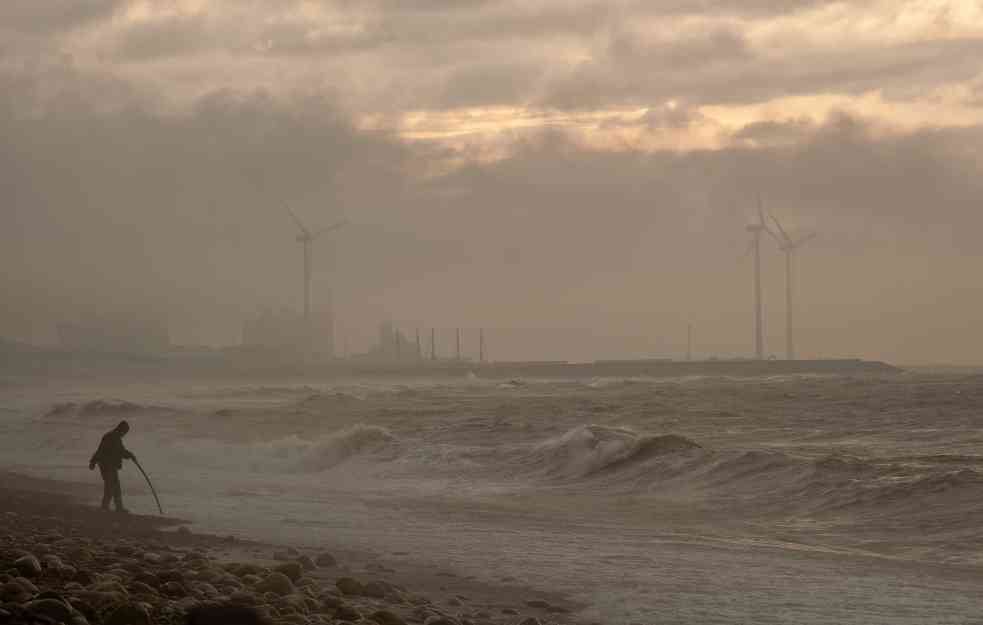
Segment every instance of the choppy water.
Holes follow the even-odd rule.
[[[983,619],[983,375],[922,373],[885,377],[789,377],[785,378],[491,382],[472,377],[451,383],[156,384],[127,386],[7,385],[0,395],[0,451],[8,468],[64,479],[99,481],[85,466],[102,433],[124,417],[134,426],[127,443],[150,472],[169,513],[196,520],[203,528],[312,545],[345,544],[380,553],[409,552],[411,558],[491,581],[510,575],[534,587],[570,592],[591,606],[580,616],[609,623],[971,623]],[[150,512],[154,507],[135,470],[123,479],[133,509]]]

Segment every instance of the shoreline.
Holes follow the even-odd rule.
[[[186,623],[190,611],[223,605],[255,610],[266,622],[312,625],[346,622],[385,625],[420,623],[431,625],[577,624],[575,613],[586,607],[556,593],[540,592],[502,580],[498,586],[406,560],[407,552],[393,553],[399,560],[342,548],[331,553],[234,537],[193,532],[193,521],[159,516],[106,512],[84,502],[102,491],[91,483],[64,482],[0,470],[0,622],[61,622],[76,625],[122,624],[122,613],[137,614],[135,622]],[[240,623],[214,616],[207,622]]]

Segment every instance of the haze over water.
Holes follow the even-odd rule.
[[[168,513],[195,521],[196,528],[309,546],[363,550],[394,567],[410,561],[494,582],[509,576],[532,588],[570,593],[586,606],[580,618],[605,622],[970,623],[983,609],[978,590],[983,549],[977,526],[983,500],[983,475],[979,473],[983,379],[977,374],[912,373],[885,377],[804,376],[754,379],[717,378],[499,382],[472,378],[440,382],[372,383],[166,384],[5,389],[2,454],[10,468],[41,476],[87,481],[85,462],[99,435],[125,416],[134,427],[128,443],[152,475]],[[130,508],[149,513],[155,507],[137,472],[127,469],[123,478]]]
[[[983,5],[977,0],[409,0],[43,0],[3,0],[0,14],[0,470],[98,484],[85,467],[100,435],[125,417],[134,427],[127,440],[157,482],[167,513],[194,521],[194,529],[374,555],[379,561],[567,594],[584,607],[576,619],[606,623],[970,623],[983,619],[983,474],[983,376],[983,293],[979,277],[983,256]],[[685,358],[782,370],[780,359],[863,359],[942,367],[880,375],[490,380],[477,361]],[[268,318],[289,319],[292,339],[259,349],[249,330]],[[313,371],[349,372],[365,364],[401,368],[406,379],[343,380]],[[136,512],[155,510],[138,473],[126,467],[123,490]],[[446,379],[424,379],[415,335],[440,366]],[[303,379],[266,379],[260,371],[307,371]],[[463,328],[463,361],[448,365]],[[100,337],[136,327],[135,337]]]
[[[983,13],[975,0],[879,0],[872,2],[596,2],[584,0],[388,2],[181,0],[86,0],[82,2],[10,0],[0,5],[0,220],[1,337],[53,344],[56,324],[102,317],[164,320],[175,345],[231,345],[241,340],[242,322],[262,310],[302,309],[302,258],[288,207],[313,231],[347,218],[350,224],[315,241],[312,259],[312,309],[335,312],[338,342],[359,353],[375,342],[378,324],[391,319],[405,329],[497,328],[511,331],[489,345],[492,359],[589,359],[684,355],[687,324],[692,324],[697,356],[753,355],[751,259],[744,256],[758,199],[795,236],[818,233],[796,256],[799,356],[862,357],[900,363],[980,363],[983,292],[978,285],[983,103],[979,60]],[[766,355],[784,353],[784,262],[774,242],[765,236],[763,251]]]

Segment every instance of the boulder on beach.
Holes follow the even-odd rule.
[[[142,605],[134,603],[128,603],[119,606],[112,610],[103,621],[103,625],[151,625],[151,619],[149,614],[146,609]]]
[[[301,555],[297,561],[305,571],[309,571],[316,570],[317,566],[314,561],[310,557],[306,555]]]
[[[64,602],[60,600],[52,598],[43,598],[28,602],[24,605],[24,609],[33,616],[39,616],[50,619],[55,622],[67,623],[72,619],[74,612],[70,606]]]
[[[55,570],[60,570],[65,566],[61,559],[57,555],[51,554],[47,554],[40,557],[39,560],[44,569]]]
[[[336,582],[336,586],[342,594],[352,596],[358,596],[364,594],[364,590],[365,586],[359,581],[349,577],[340,577]]]
[[[371,614],[370,618],[381,625],[407,625],[406,619],[393,612],[388,610],[379,610]]]
[[[303,574],[303,568],[299,562],[294,561],[292,562],[287,562],[274,567],[274,571],[281,573],[287,576],[291,581],[295,583],[300,579]]]
[[[461,625],[457,620],[445,615],[437,614],[429,617],[424,621],[424,625]]]
[[[378,599],[384,599],[391,590],[393,588],[388,584],[378,580],[374,580],[367,583],[363,586],[362,593],[364,596]]]
[[[182,597],[187,596],[187,591],[181,583],[173,581],[167,581],[161,587],[161,592],[166,595],[173,597]]]
[[[251,593],[247,591],[238,591],[231,593],[229,598],[232,603],[250,606],[256,604],[256,597]]]
[[[129,584],[128,589],[132,594],[139,594],[151,596],[155,596],[158,595],[158,591],[153,587],[143,582],[138,581],[134,581]]]
[[[333,555],[327,552],[323,552],[317,556],[315,560],[315,564],[319,567],[329,568],[337,565],[337,562]]]
[[[30,592],[15,580],[13,580],[0,585],[0,603],[21,603],[31,598],[35,593]]]
[[[305,596],[297,593],[293,593],[282,597],[280,605],[289,606],[294,612],[302,614],[308,614],[311,610],[311,609],[306,600]]]
[[[267,625],[271,622],[254,607],[232,603],[233,604],[205,604],[194,607],[188,611],[186,621],[187,625]]]
[[[285,596],[294,592],[294,587],[291,579],[284,574],[279,572],[273,572],[257,584],[256,591],[263,593],[271,592],[279,596]]]
[[[29,578],[36,578],[41,576],[43,571],[39,561],[34,555],[24,555],[14,561],[14,567],[19,571],[22,576]]]
[[[347,603],[343,603],[335,609],[334,616],[336,620],[355,622],[362,620],[362,615],[359,610]]]

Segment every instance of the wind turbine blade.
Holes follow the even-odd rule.
[[[818,236],[816,232],[811,232],[801,237],[793,243],[792,242],[791,246],[796,248],[813,239]]]
[[[769,216],[779,231],[786,244],[791,244],[792,240],[788,234],[777,219],[773,214],[769,213]]]
[[[783,248],[789,243],[777,234],[770,228],[765,225],[764,230],[773,238],[780,248]]]
[[[309,236],[312,234],[310,232],[301,221],[289,207],[285,205],[287,211],[298,228],[305,234]]]
[[[759,224],[767,230],[767,224],[764,215],[763,204],[762,199],[760,194],[758,194],[757,199],[757,209]]]
[[[332,231],[337,230],[343,227],[349,223],[347,219],[343,219],[330,226],[321,229],[315,232],[312,236],[312,238],[320,236],[322,234]]]

